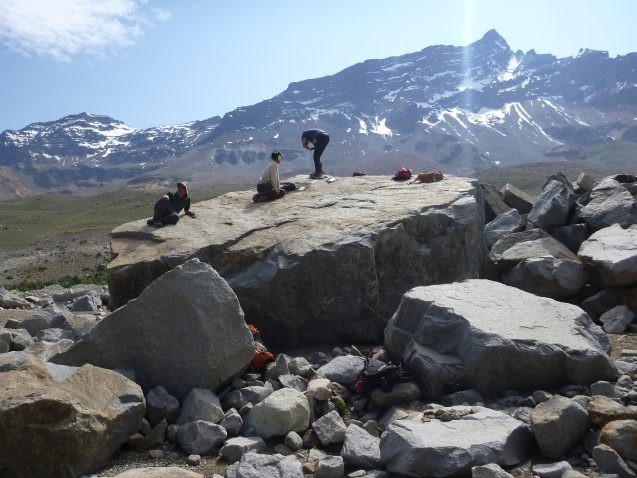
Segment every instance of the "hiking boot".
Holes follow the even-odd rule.
[[[325,174],[321,171],[317,172],[316,172],[309,175],[310,178],[314,179],[318,179],[323,177],[324,175]]]
[[[155,218],[151,218],[147,220],[147,225],[151,227],[163,227],[163,223],[160,222],[160,221],[153,219]]]

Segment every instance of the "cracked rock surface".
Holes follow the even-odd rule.
[[[396,182],[386,177],[365,176],[325,181],[308,181],[301,176],[290,179],[303,188],[273,202],[252,203],[252,191],[233,192],[192,206],[198,218],[183,217],[177,225],[156,229],[147,226],[145,220],[125,224],[112,231],[112,247],[117,256],[108,266],[111,309],[120,306],[136,296],[160,275],[191,258],[197,258],[213,266],[237,294],[248,321],[260,327],[267,343],[292,347],[302,344],[335,343],[379,340],[385,323],[397,307],[403,293],[414,286],[449,282],[478,277],[484,261],[481,229],[484,222],[482,197],[475,181],[463,178],[448,177],[437,183],[428,184]]]

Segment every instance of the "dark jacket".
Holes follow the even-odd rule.
[[[326,132],[319,129],[312,129],[310,130],[304,131],[302,134],[302,139],[305,138],[308,142],[313,144],[316,145],[317,141],[320,136],[329,137]]]
[[[181,212],[182,208],[187,213],[190,209],[190,198],[187,193],[183,198],[180,198],[178,194],[174,193],[168,192],[169,201],[171,206],[177,213]]]

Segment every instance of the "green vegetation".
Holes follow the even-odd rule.
[[[152,215],[153,204],[166,189],[159,190],[126,190],[103,193],[95,196],[61,195],[39,196],[23,199],[8,200],[0,202],[0,251],[17,249],[37,242],[45,243],[61,236],[72,235],[79,240],[86,240],[99,235],[104,235],[118,225]],[[237,185],[226,185],[207,187],[191,187],[191,195],[195,202],[206,200],[227,192],[243,188]]]
[[[40,289],[50,285],[57,284],[67,288],[79,284],[92,284],[103,285],[107,284],[107,275],[105,270],[97,272],[80,277],[76,275],[72,276],[64,276],[58,279],[42,281],[41,280],[25,281],[15,284],[10,285],[10,289],[20,291],[27,291]]]

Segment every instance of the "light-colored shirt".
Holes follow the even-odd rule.
[[[278,165],[275,161],[271,161],[271,162],[265,170],[258,184],[271,184],[272,188],[276,190],[280,189],[280,180],[279,176]]]

